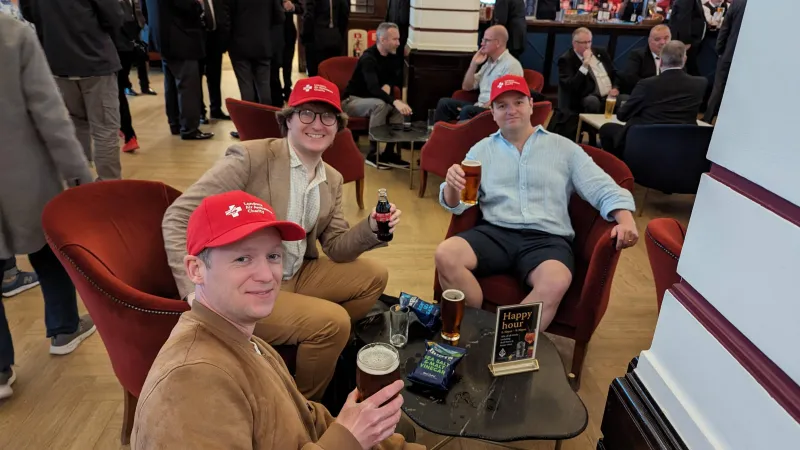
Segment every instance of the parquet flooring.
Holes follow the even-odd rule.
[[[48,342],[44,336],[43,303],[38,288],[4,301],[15,345],[18,377],[12,398],[0,402],[0,449],[16,450],[31,449],[118,449],[122,415],[122,391],[114,375],[101,339],[98,334],[86,341],[71,355],[60,357],[48,355]],[[654,217],[672,216],[687,224],[693,201],[693,196],[667,196],[651,192],[643,217],[636,217],[642,238],[637,246],[623,252],[614,280],[609,308],[589,347],[580,394],[589,412],[589,425],[582,435],[563,444],[565,450],[588,450],[596,447],[608,387],[612,379],[623,374],[630,359],[649,347],[657,318],[655,290],[643,240],[645,224]],[[387,188],[390,199],[403,210],[402,222],[391,246],[368,253],[368,257],[381,259],[390,269],[389,294],[396,295],[402,290],[427,298],[431,297],[434,268],[433,255],[435,247],[445,234],[450,216],[437,204],[435,190],[441,181],[433,175],[426,198],[418,199],[415,190],[410,190],[408,172],[398,170],[380,171],[366,167],[365,203],[370,207],[376,200],[377,188]],[[142,148],[132,155],[122,154],[124,178],[159,180],[183,190],[196,180],[234,141],[227,133],[234,129],[231,122],[218,122],[203,128],[216,132],[216,138],[206,141],[184,141],[170,135],[164,112],[163,95],[129,98],[135,127]],[[368,213],[358,209],[355,200],[355,185],[345,185],[344,212],[351,224],[361,219]],[[490,444],[457,439],[444,448],[451,450],[483,450],[501,448]],[[223,74],[223,96],[239,97],[233,73],[226,58]],[[554,338],[565,361],[571,361],[572,343],[568,339]],[[537,449],[553,448],[553,442],[517,443],[518,448]],[[163,77],[154,69],[151,73],[151,85],[163,94]],[[419,442],[431,446],[442,438],[420,431]],[[638,187],[634,195],[640,203],[645,192]],[[20,257],[20,266],[30,269],[26,258]],[[131,74],[134,86],[139,86],[135,76]]]

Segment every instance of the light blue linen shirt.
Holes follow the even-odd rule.
[[[478,194],[478,202],[485,220],[492,224],[505,228],[538,230],[571,239],[575,237],[568,211],[569,199],[574,192],[599,210],[602,217],[609,222],[614,220],[610,213],[619,209],[635,211],[635,205],[631,193],[620,186],[588,156],[580,146],[561,136],[550,133],[539,126],[526,142],[521,153],[497,131],[471,148],[465,159],[480,161],[482,167],[481,182]],[[458,215],[471,207],[462,203],[451,209],[445,202],[444,193],[446,182],[440,185],[439,201],[446,210]]]

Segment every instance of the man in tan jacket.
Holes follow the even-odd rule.
[[[241,191],[231,191],[205,198],[191,217],[188,225],[185,270],[196,288],[191,310],[183,314],[156,358],[143,387],[136,409],[131,449],[208,448],[286,450],[425,449],[420,445],[406,443],[403,437],[395,432],[401,417],[403,381],[397,381],[360,403],[356,403],[357,389],[351,393],[336,420],[322,405],[305,399],[296,387],[286,366],[274,349],[253,334],[256,324],[274,311],[283,275],[285,253],[281,240],[295,242],[305,238],[305,230],[295,223],[277,220],[273,208],[258,198]]]
[[[344,218],[342,210],[342,175],[321,160],[323,152],[331,146],[337,132],[346,125],[346,115],[341,111],[338,88],[332,83],[317,76],[298,81],[289,100],[289,107],[277,115],[286,138],[249,141],[231,146],[223,157],[167,209],[163,222],[163,232],[169,261],[181,295],[186,299],[195,287],[182,266],[186,245],[186,228],[190,215],[206,196],[241,189],[272,204],[278,217],[301,225],[307,233],[307,240],[284,243],[285,252],[282,291],[271,315],[256,325],[255,335],[273,345],[299,345],[295,377],[299,390],[310,399],[319,400],[332,377],[338,357],[349,339],[351,322],[364,317],[385,289],[389,275],[384,267],[368,259],[356,259],[364,252],[387,244],[376,238],[375,212],[352,228]],[[391,230],[399,223],[400,212],[392,205]],[[320,258],[316,246],[317,239],[328,258]]]

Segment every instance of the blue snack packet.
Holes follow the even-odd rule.
[[[440,314],[440,309],[438,305],[426,302],[416,296],[403,292],[400,293],[399,301],[401,306],[408,307],[413,311],[421,323],[428,329],[434,329],[437,324]]]
[[[439,344],[429,340],[426,344],[427,349],[425,354],[417,366],[408,376],[409,381],[422,384],[426,386],[443,390],[447,390],[449,386],[457,365],[466,353],[466,349],[443,344]]]

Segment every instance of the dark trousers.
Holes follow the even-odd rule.
[[[288,99],[288,95],[293,84],[292,79],[293,60],[294,60],[297,35],[295,31],[294,35],[290,35],[285,38],[285,45],[283,51],[283,56],[281,65],[283,77],[283,90],[284,96]]]
[[[319,64],[330,58],[343,55],[343,50],[341,42],[337,41],[326,45],[321,45],[316,43],[306,44],[305,47],[306,61],[308,76],[317,76]]]
[[[132,57],[128,63],[121,60],[122,69],[125,73],[124,80],[121,76],[118,81],[123,90],[127,88],[133,88],[129,78],[131,67],[135,65],[137,69],[140,87],[143,92],[150,88],[149,77],[149,60],[145,59]]]
[[[698,58],[702,41],[698,41],[691,44],[691,48],[687,52],[686,70],[688,74],[695,76],[701,76],[698,63]]]
[[[438,102],[434,118],[435,122],[443,121],[448,122],[456,119],[460,121],[464,120],[468,120],[488,109],[480,107],[474,105],[474,102],[462,101],[449,98],[442,98]]]
[[[281,85],[281,68],[274,59],[270,66],[270,83],[271,101],[271,105],[278,108],[282,108],[284,103],[283,94],[283,89]]]
[[[271,76],[270,71],[270,59],[241,59],[231,55],[231,61],[240,91],[241,100],[268,105],[272,105],[270,81]]]
[[[13,257],[12,258],[0,260],[0,266],[2,266],[2,272],[4,273],[11,270],[16,268],[16,259],[17,258]]]
[[[132,125],[132,119],[129,106],[125,92],[126,87],[130,87],[129,75],[130,69],[135,59],[135,54],[132,52],[119,52],[118,54],[122,67],[118,74],[118,92],[120,116],[120,130],[124,133],[125,142],[129,141],[136,136],[135,132]]]
[[[221,88],[222,66],[223,53],[209,48],[205,59],[199,61],[199,68],[202,83],[202,76],[206,76],[206,81],[209,94],[209,108],[212,115],[222,113],[222,99]],[[202,87],[201,86],[200,93],[202,116],[205,116],[206,110]]]
[[[198,64],[198,60],[162,60],[164,76],[166,112],[171,131],[178,132],[183,135],[193,133],[198,130],[201,114],[200,104],[201,100],[201,88]]]
[[[45,322],[48,338],[60,334],[67,334],[74,333],[79,327],[79,318],[75,288],[66,271],[49,246],[45,245],[42,249],[29,255],[30,262],[38,276],[45,304]],[[12,339],[3,304],[0,301],[0,371],[14,364],[14,352]],[[7,264],[17,265],[13,258],[8,260],[3,260],[4,271]]]
[[[612,123],[607,123],[599,128],[599,135],[601,140],[602,148],[613,155],[622,160],[623,159],[625,142],[623,138],[623,125]]]

